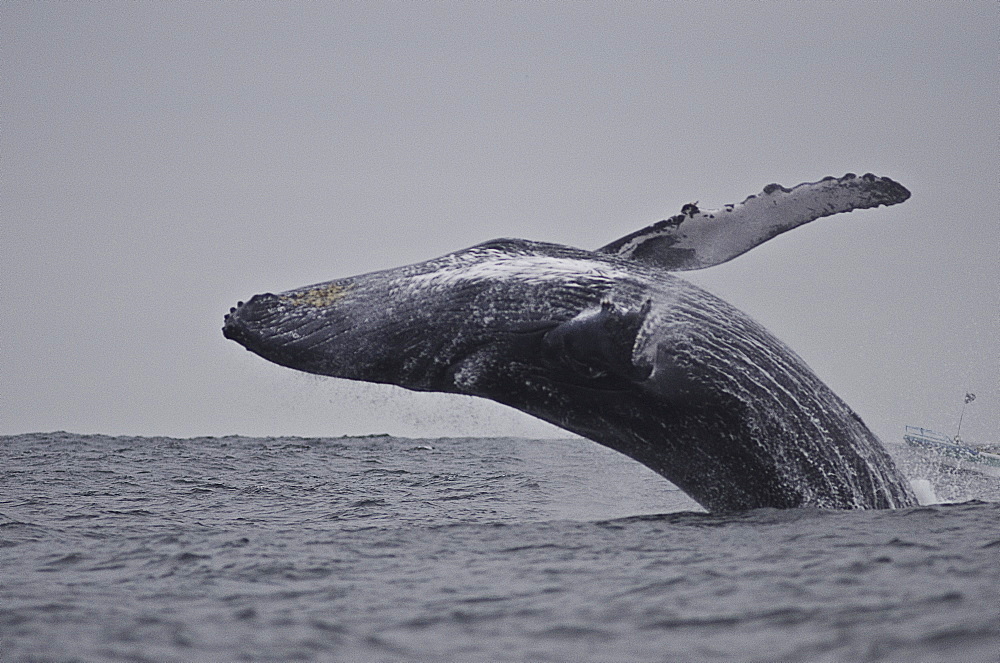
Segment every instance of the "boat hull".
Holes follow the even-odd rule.
[[[991,453],[956,443],[950,438],[946,436],[927,429],[907,426],[904,440],[908,446],[920,452],[927,457],[949,467],[976,472],[990,476],[1000,478],[1000,454]]]

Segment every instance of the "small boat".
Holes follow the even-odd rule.
[[[906,426],[904,440],[909,446],[946,465],[960,469],[973,471],[1000,478],[1000,449],[995,445],[977,447],[968,445],[959,438],[952,439],[946,435],[922,428]]]

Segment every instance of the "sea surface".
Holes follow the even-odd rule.
[[[904,469],[955,503],[890,511],[758,510],[737,515],[708,515],[670,484],[636,463],[585,440],[340,438],[207,438],[117,437],[52,433],[0,437],[0,661],[788,661],[1000,661],[1000,480],[902,459]]]

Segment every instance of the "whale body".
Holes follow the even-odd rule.
[[[777,234],[823,215],[903,201],[910,193],[887,178],[846,176],[787,189],[774,184],[740,204],[705,212],[690,204],[678,215],[594,251],[520,239],[498,239],[417,264],[334,280],[277,294],[258,294],[225,316],[224,335],[272,362],[308,373],[402,386],[407,389],[473,395],[503,403],[626,454],[664,476],[710,511],[735,511],[761,507],[892,508],[916,504],[912,492],[875,435],[788,347],[738,309],[670,272],[723,263]]]

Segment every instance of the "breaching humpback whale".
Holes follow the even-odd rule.
[[[417,264],[322,283],[277,294],[260,294],[232,309],[225,318],[224,335],[274,363],[315,374],[397,385],[413,390],[475,395],[506,404],[628,455],[666,477],[711,512],[763,507],[888,508],[915,505],[913,493],[874,434],[791,350],[742,312],[669,272],[702,268],[726,262],[779,234],[823,216],[903,202],[910,192],[886,177],[848,175],[786,188],[773,184],[741,203],[709,211],[685,204],[680,213],[592,251],[520,239],[498,239]]]

